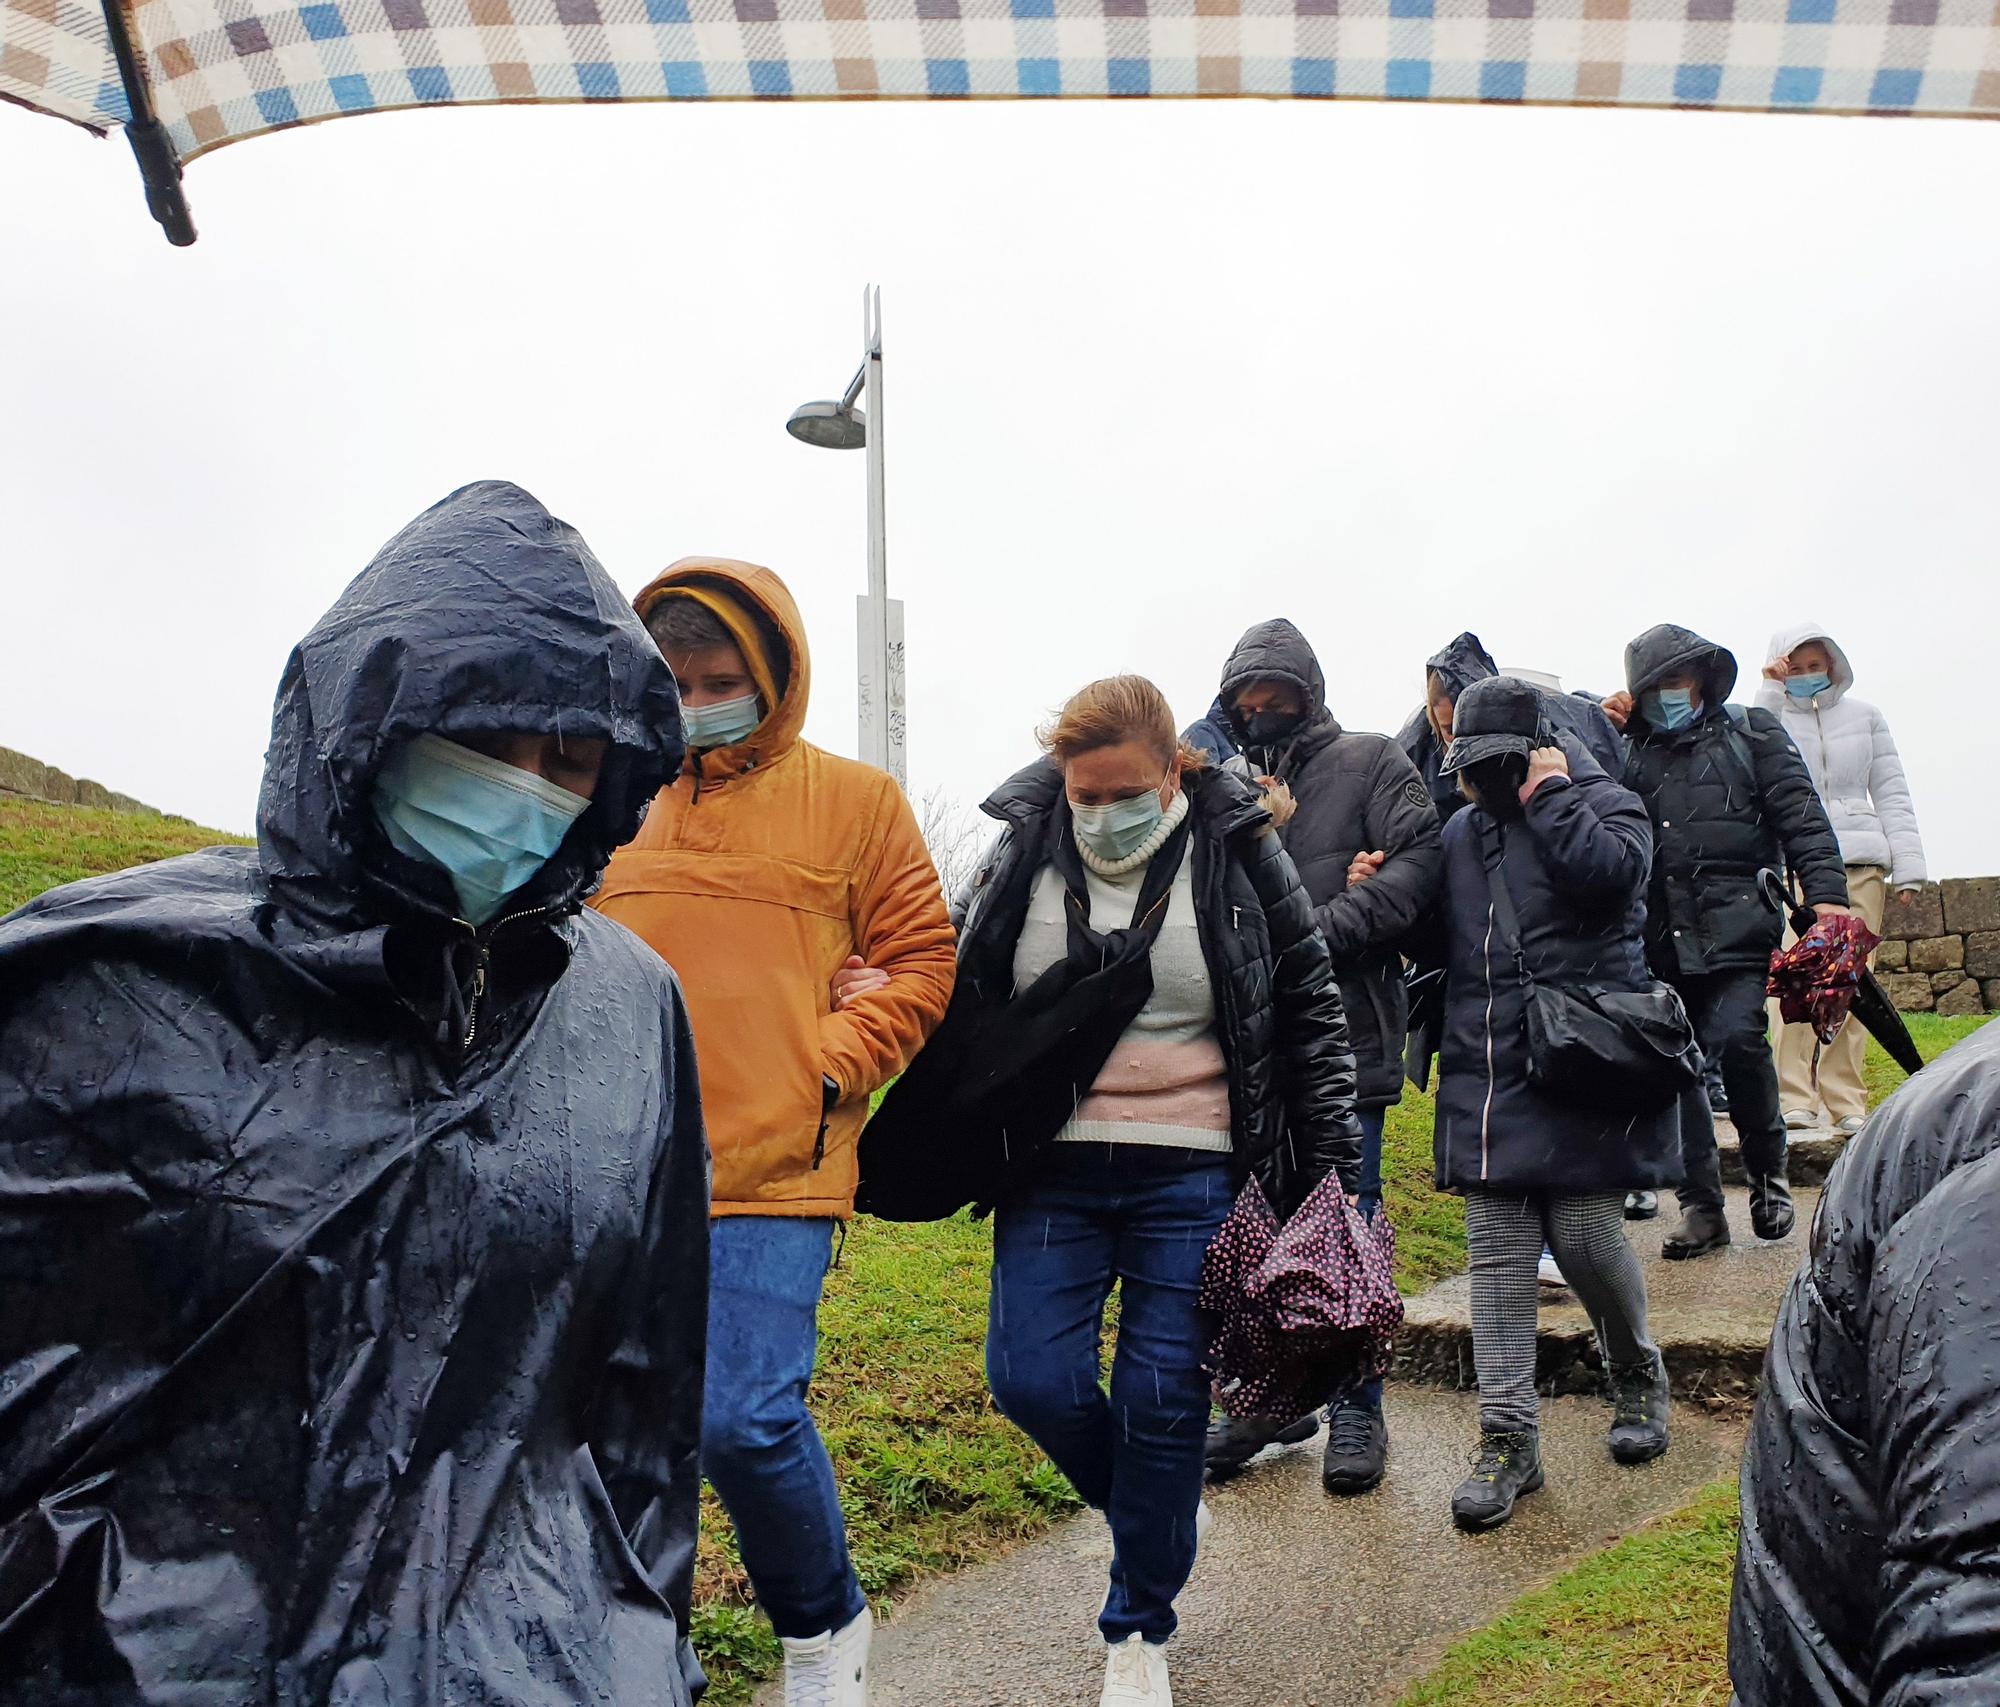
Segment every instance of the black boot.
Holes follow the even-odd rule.
[[[1222,1419],[1211,1423],[1206,1437],[1205,1457],[1207,1476],[1210,1481],[1222,1481],[1238,1472],[1267,1445],[1292,1445],[1309,1439],[1318,1431],[1319,1413],[1310,1411],[1303,1417],[1288,1422],[1281,1418]]]
[[[1471,1474],[1454,1493],[1451,1504],[1453,1520],[1464,1531],[1482,1531],[1497,1527],[1510,1519],[1517,1497],[1543,1488],[1544,1478],[1537,1433],[1531,1432],[1483,1432]]]
[[[1765,1176],[1750,1176],[1749,1183],[1752,1227],[1758,1238],[1769,1241],[1784,1239],[1795,1226],[1795,1210],[1786,1175],[1782,1167],[1778,1172]]]
[[[1683,1260],[1701,1257],[1728,1246],[1730,1242],[1729,1228],[1722,1207],[1697,1204],[1685,1207],[1680,1224],[1663,1241],[1662,1256],[1669,1260]]]
[[[1624,1205],[1624,1219],[1629,1220],[1650,1220],[1656,1218],[1659,1211],[1658,1194],[1651,1190],[1636,1190],[1627,1193]]]
[[[1329,1493],[1342,1496],[1358,1495],[1376,1488],[1385,1474],[1387,1447],[1386,1425],[1380,1407],[1349,1398],[1334,1405],[1329,1414],[1329,1436],[1323,1459],[1322,1484]]]
[[[1612,1365],[1608,1372],[1615,1413],[1609,1436],[1610,1455],[1620,1464],[1635,1465],[1657,1458],[1667,1450],[1669,1439],[1668,1419],[1671,1396],[1664,1364],[1656,1362],[1625,1366]]]

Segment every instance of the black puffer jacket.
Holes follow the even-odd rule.
[[[1324,675],[1312,647],[1293,623],[1280,619],[1257,625],[1242,637],[1224,669],[1220,707],[1240,745],[1247,747],[1245,733],[1228,708],[1235,694],[1251,680],[1280,679],[1298,686],[1306,704],[1305,721],[1287,741],[1270,750],[1247,750],[1253,768],[1289,784],[1298,810],[1279,835],[1303,882],[1337,974],[1357,1066],[1359,1107],[1382,1107],[1399,1101],[1403,1082],[1402,1058],[1408,1014],[1399,945],[1437,898],[1443,864],[1438,824],[1425,786],[1396,743],[1381,734],[1345,732],[1326,707]],[[1372,877],[1350,889],[1346,874],[1357,852],[1382,850],[1388,857]]]
[[[1993,1565],[2000,1526],[2000,1280],[2000,1021],[1939,1059],[1893,1097],[1846,1150],[1829,1179],[1812,1230],[1812,1249],[1778,1313],[1742,1469],[1740,1538],[1730,1627],[1729,1670],[1743,1707],[1907,1707],[2000,1701],[2000,1587]]]
[[[1627,684],[1636,703],[1626,730],[1631,742],[1623,780],[1646,804],[1656,835],[1648,909],[1648,955],[1657,975],[1668,980],[1733,969],[1764,968],[1782,940],[1783,922],[1761,897],[1756,880],[1759,869],[1787,867],[1800,881],[1807,904],[1847,904],[1846,875],[1836,839],[1803,760],[1774,715],[1726,705],[1738,672],[1731,653],[1683,627],[1664,623],[1636,638],[1626,649]],[[1701,710],[1693,724],[1673,733],[1654,728],[1645,715],[1641,697],[1667,676],[1687,668],[1701,676]]]
[[[280,687],[254,849],[218,849],[53,890],[0,923],[0,1657],[1,1696],[24,1707],[355,1707],[359,1704],[680,1707],[699,1675],[685,1637],[694,1557],[707,1278],[706,1158],[686,1013],[670,972],[634,936],[579,905],[682,754],[677,692],[658,651],[582,541],[520,489],[489,482],[448,498],[393,539],[292,654]],[[373,820],[371,784],[386,752],[419,732],[554,729],[613,744],[595,798],[549,862],[491,926],[462,927],[446,874],[391,852]]]
[[[1609,777],[1617,778],[1623,771],[1625,744],[1599,703],[1588,695],[1543,691],[1551,723],[1576,737]],[[1442,774],[1443,747],[1430,723],[1427,704],[1414,711],[1396,739],[1424,781],[1443,825],[1468,803],[1453,777]],[[1426,661],[1426,695],[1433,676],[1454,701],[1473,683],[1500,673],[1477,635],[1468,631],[1459,635]]]
[[[1206,769],[1186,777],[1192,820],[1191,853],[1197,931],[1216,997],[1218,1031],[1227,1066],[1232,1126],[1232,1170],[1238,1186],[1253,1172],[1280,1216],[1288,1214],[1330,1170],[1352,1191],[1359,1181],[1360,1131],[1354,1114],[1355,1075],[1341,999],[1305,893],[1255,791],[1233,775]],[[1046,846],[1042,830],[1063,799],[1062,772],[1044,760],[1016,773],[982,807],[1008,826],[953,909],[960,931],[959,978],[979,989],[1012,990],[1014,954],[1025,919],[1026,903],[1009,912],[991,903],[1005,892],[1023,848]]]

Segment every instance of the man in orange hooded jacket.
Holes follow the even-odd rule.
[[[809,655],[797,608],[780,578],[763,568],[720,559],[685,559],[661,574],[634,602],[680,683],[689,750],[683,774],[657,796],[635,839],[613,857],[594,906],[640,935],[679,973],[692,1023],[713,1167],[710,1319],[702,1466],[732,1516],[747,1574],[785,1649],[786,1699],[862,1707],[871,1618],[852,1570],[830,1462],[804,1403],[817,1348],[816,1313],[837,1223],[853,1214],[857,1140],[872,1094],[905,1069],[944,1015],[954,980],[954,940],[938,878],[906,798],[886,773],[824,752],[801,739],[810,683]]]

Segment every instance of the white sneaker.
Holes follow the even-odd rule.
[[[1850,1116],[1839,1121],[1834,1129],[1838,1135],[1850,1137],[1859,1133],[1866,1125],[1866,1116]]]
[[[1194,1522],[1197,1555],[1204,1548],[1215,1521],[1212,1511],[1204,1498],[1198,1504]]]
[[[1786,1129],[1792,1131],[1812,1131],[1818,1124],[1815,1114],[1808,1110],[1791,1110],[1784,1113],[1783,1120]]]
[[[840,1630],[805,1639],[781,1638],[784,1660],[783,1699],[785,1707],[867,1707],[866,1671],[872,1634],[872,1613],[866,1607],[856,1618]]]
[[[1552,1253],[1545,1250],[1537,1265],[1537,1279],[1541,1286],[1550,1289],[1561,1289],[1566,1287],[1567,1283]]]
[[[1172,1707],[1172,1697],[1163,1645],[1148,1643],[1136,1632],[1121,1643],[1109,1644],[1104,1685],[1099,1707]]]

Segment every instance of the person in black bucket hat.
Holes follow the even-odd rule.
[[[1434,1142],[1437,1187],[1465,1198],[1474,1350],[1480,1393],[1480,1442],[1473,1472],[1452,1497],[1452,1517],[1465,1530],[1488,1529],[1508,1520],[1517,1497],[1543,1486],[1536,1392],[1537,1267],[1546,1243],[1597,1331],[1616,1408],[1608,1445],[1619,1463],[1636,1464],[1661,1455],[1668,1445],[1668,1391],[1663,1363],[1648,1330],[1644,1276],[1622,1231],[1625,1192],[1670,1184],[1679,1173],[1678,1120],[1672,1102],[1657,1111],[1603,1109],[1559,1098],[1530,1081],[1523,964],[1540,981],[1638,991],[1651,987],[1644,951],[1645,903],[1653,837],[1643,803],[1608,776],[1575,734],[1552,727],[1542,694],[1529,682],[1496,676],[1469,685],[1456,704],[1452,742],[1442,762],[1473,803],[1444,827],[1444,922],[1447,977]]]
[[[1523,760],[1521,771],[1525,779],[1527,756],[1538,750],[1560,750],[1544,707],[1543,694],[1534,684],[1515,677],[1497,676],[1473,683],[1456,702],[1452,741],[1439,768],[1444,775],[1461,777],[1469,768],[1510,754]]]

